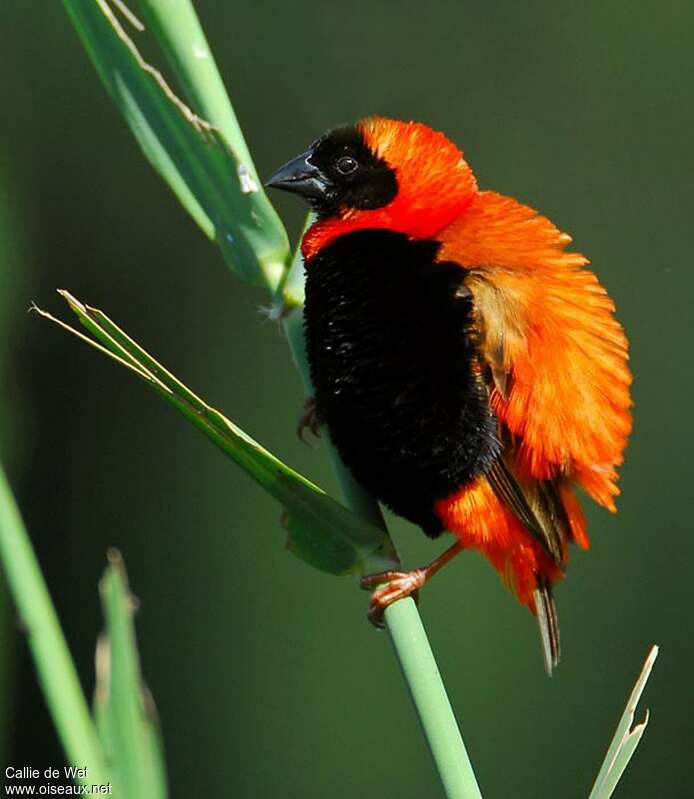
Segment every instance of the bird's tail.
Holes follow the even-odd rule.
[[[557,613],[551,586],[542,576],[537,577],[537,587],[534,593],[535,606],[539,627],[545,662],[546,671],[550,677],[553,669],[558,665],[560,658],[560,633]]]

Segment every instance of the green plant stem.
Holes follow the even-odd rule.
[[[384,616],[389,635],[406,681],[446,794],[449,799],[481,799],[481,793],[433,654],[415,603],[410,597],[396,602],[386,609]]]
[[[448,799],[481,799],[481,794],[440,674],[414,601],[408,598],[396,602],[387,609],[384,615],[384,621],[411,695],[426,739]],[[378,503],[354,479],[328,440],[327,443],[331,460],[340,484],[345,502],[353,512],[386,529],[385,522]],[[305,351],[301,308],[295,306],[282,320],[294,361],[308,390],[311,394],[310,374]],[[384,546],[378,555],[367,563],[368,570],[373,573],[400,563],[390,537],[386,535]],[[304,268],[297,254],[289,280],[296,285],[296,270]]]
[[[87,784],[107,784],[111,780],[100,743],[72,660],[46,585],[4,471],[0,465],[0,555],[13,598],[27,636],[44,694],[69,762],[76,767],[88,767],[88,777],[79,781]]]

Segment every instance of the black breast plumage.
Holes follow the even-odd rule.
[[[398,514],[418,525],[430,536],[438,535],[443,527],[434,513],[434,500],[445,497],[489,468],[499,451],[496,420],[490,410],[486,390],[473,366],[475,350],[468,334],[472,302],[462,283],[466,272],[455,264],[434,262],[439,245],[435,241],[411,240],[405,235],[384,230],[361,230],[338,237],[307,262],[305,321],[307,348],[315,390],[316,408],[342,458],[365,488]]]

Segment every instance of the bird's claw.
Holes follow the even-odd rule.
[[[309,396],[305,401],[302,412],[299,418],[296,431],[298,437],[304,444],[308,443],[303,435],[307,427],[313,435],[318,438],[321,436],[320,427],[320,421],[317,414],[315,396]]]
[[[394,571],[387,571],[363,577],[360,584],[363,589],[368,590],[374,589],[371,598],[370,606],[367,615],[372,624],[379,628],[384,628],[383,615],[386,609],[397,600],[411,596],[418,602],[418,591],[426,581],[426,571],[422,569],[416,569],[408,572]]]

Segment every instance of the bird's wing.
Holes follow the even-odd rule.
[[[613,314],[614,305],[593,273],[584,268],[587,261],[582,255],[564,251],[571,238],[533,210],[510,198],[490,192],[481,192],[462,216],[440,234],[439,261],[454,261],[469,271],[465,283],[472,294],[474,306],[473,334],[493,385],[490,400],[503,428],[507,430],[515,452],[512,472],[522,481],[532,479],[551,486],[551,481],[574,480],[600,503],[613,510],[617,472],[631,427],[627,341]]]
[[[559,492],[559,484],[557,480],[520,480],[514,471],[513,465],[513,453],[509,452],[499,457],[485,476],[497,497],[515,514],[529,533],[540,543],[556,565],[563,569],[567,560],[566,542],[573,538],[571,523],[563,507]]]

